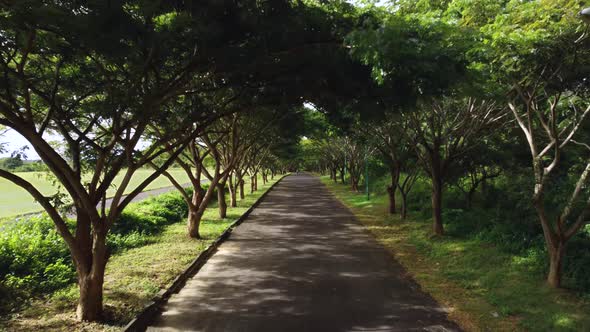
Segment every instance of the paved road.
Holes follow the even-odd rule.
[[[363,228],[348,210],[333,197],[317,178],[307,175],[293,175],[284,179],[234,232],[231,236],[179,293],[171,298],[163,313],[149,330],[154,331],[218,331],[287,332],[316,331],[320,332],[341,331],[459,331],[458,327],[447,319],[446,311],[426,294],[422,293],[412,281],[404,278],[404,269]]]
[[[166,186],[168,187],[163,187],[144,191],[135,196],[132,200],[132,202],[138,202],[146,199],[150,197],[177,190],[177,188],[173,186]],[[106,207],[110,206],[112,202],[112,198],[108,198],[106,201]],[[191,186],[190,182],[185,184],[181,185],[186,188]],[[201,183],[207,183],[209,180],[201,180]],[[129,195],[123,195],[121,200],[128,196]],[[100,208],[101,204],[96,207]]]

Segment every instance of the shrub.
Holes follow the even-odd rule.
[[[63,288],[75,281],[75,269],[68,250],[64,242],[55,229],[53,222],[44,214],[25,217],[3,223],[0,227],[0,313],[16,309],[15,303],[20,303],[32,296],[50,293]],[[107,240],[109,249],[113,252],[148,244],[151,236],[160,232],[168,225],[177,222],[187,216],[187,206],[179,193],[173,192],[149,198],[141,202],[130,204],[115,224]]]
[[[472,209],[467,210],[463,193],[451,186],[447,187],[444,197],[443,218],[447,234],[451,237],[470,238],[496,246],[501,251],[512,255],[513,259],[532,273],[537,274],[539,279],[544,278],[548,268],[548,260],[541,227],[531,203],[529,188],[532,188],[531,180],[527,177],[511,174],[495,179],[484,193],[478,192],[479,197]],[[574,289],[586,296],[590,296],[590,281],[587,277],[590,273],[590,224],[585,230],[572,239],[567,248],[563,272],[564,286]],[[426,179],[420,177],[411,191],[408,200],[408,210],[417,220],[431,221],[430,182]],[[548,200],[559,202],[565,195],[557,190],[549,194]],[[384,186],[389,182],[387,174],[384,179],[377,179],[373,182]]]

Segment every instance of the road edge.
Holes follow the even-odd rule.
[[[227,240],[235,228],[240,225],[274,188],[277,185],[286,177],[291,174],[287,174],[282,176],[273,184],[252,204],[248,210],[232,223],[207,249],[200,253],[182,273],[177,276],[168,288],[160,291],[144,309],[136,315],[134,319],[129,322],[122,330],[126,332],[134,332],[145,331],[151,322],[152,322],[160,315],[162,307],[172,295],[179,292],[184,286],[187,280],[195,275],[200,269],[217,250],[220,245]]]
[[[447,321],[453,325],[455,325],[456,330],[450,330],[455,332],[466,331],[470,330],[459,321],[458,321],[450,317],[453,307],[437,299],[417,281],[415,275],[408,270],[407,266],[398,259],[393,249],[388,247],[377,238],[377,237],[368,227],[355,212],[344,200],[337,196],[336,192],[331,189],[327,184],[323,182],[320,174],[311,174],[320,181],[321,184],[336,201],[353,216],[357,224],[361,226],[362,230],[374,243],[385,251],[393,261],[401,267],[402,271],[400,275],[414,290],[422,293],[438,304],[439,307],[444,310]]]

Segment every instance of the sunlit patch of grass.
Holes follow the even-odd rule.
[[[234,208],[228,207],[227,219],[219,219],[216,203],[212,204],[204,215],[201,230],[202,240],[188,238],[184,219],[167,227],[163,232],[151,238],[148,245],[134,248],[117,253],[109,260],[105,277],[104,300],[106,321],[102,324],[94,323],[80,323],[76,321],[74,313],[79,292],[76,285],[60,290],[41,300],[35,300],[21,312],[0,324],[0,331],[68,331],[118,331],[136,315],[161,290],[169,286],[174,279],[178,275],[225,230],[240,216],[278,179],[278,177],[263,186],[259,179],[259,191],[246,195],[245,200],[238,200],[238,207]]]
[[[441,303],[451,308],[450,318],[456,321],[467,331],[590,331],[590,304],[588,300],[576,296],[568,291],[551,289],[545,285],[543,274],[535,263],[543,253],[531,250],[521,255],[512,255],[501,251],[493,245],[478,239],[453,237],[431,237],[431,221],[427,218],[419,218],[412,214],[405,222],[394,216],[388,216],[386,195],[372,196],[373,204],[366,204],[366,195],[351,193],[346,186],[335,184],[324,176],[323,181],[328,187],[359,219],[396,258],[425,290]]]
[[[0,216],[6,220],[12,220],[15,218],[5,218],[26,213],[31,213],[43,210],[41,206],[32,198],[28,192],[9,181],[2,178],[0,180]],[[35,187],[45,195],[51,195],[57,193],[57,185],[53,183],[46,173],[42,172],[23,172],[17,174],[33,184]],[[154,172],[149,169],[138,169],[132,178],[125,193],[128,193],[135,189],[144,180]],[[149,190],[171,186],[169,181],[165,176],[160,176],[148,185],[145,190]],[[180,167],[167,171],[176,179],[181,183],[185,183],[189,182],[188,176]],[[107,195],[109,197],[113,196],[117,186],[123,180],[124,172],[120,172],[113,182],[113,186],[109,188]],[[90,177],[87,173],[84,177]],[[1,224],[4,219],[0,219]]]

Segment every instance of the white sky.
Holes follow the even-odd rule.
[[[6,143],[5,148],[6,151],[4,153],[0,153],[0,157],[8,157],[12,152],[20,149],[24,146],[28,146],[30,148],[26,151],[27,159],[31,160],[35,160],[39,159],[39,156],[25,138],[15,131],[9,128],[0,138],[0,143]],[[51,139],[56,139],[52,137]]]

